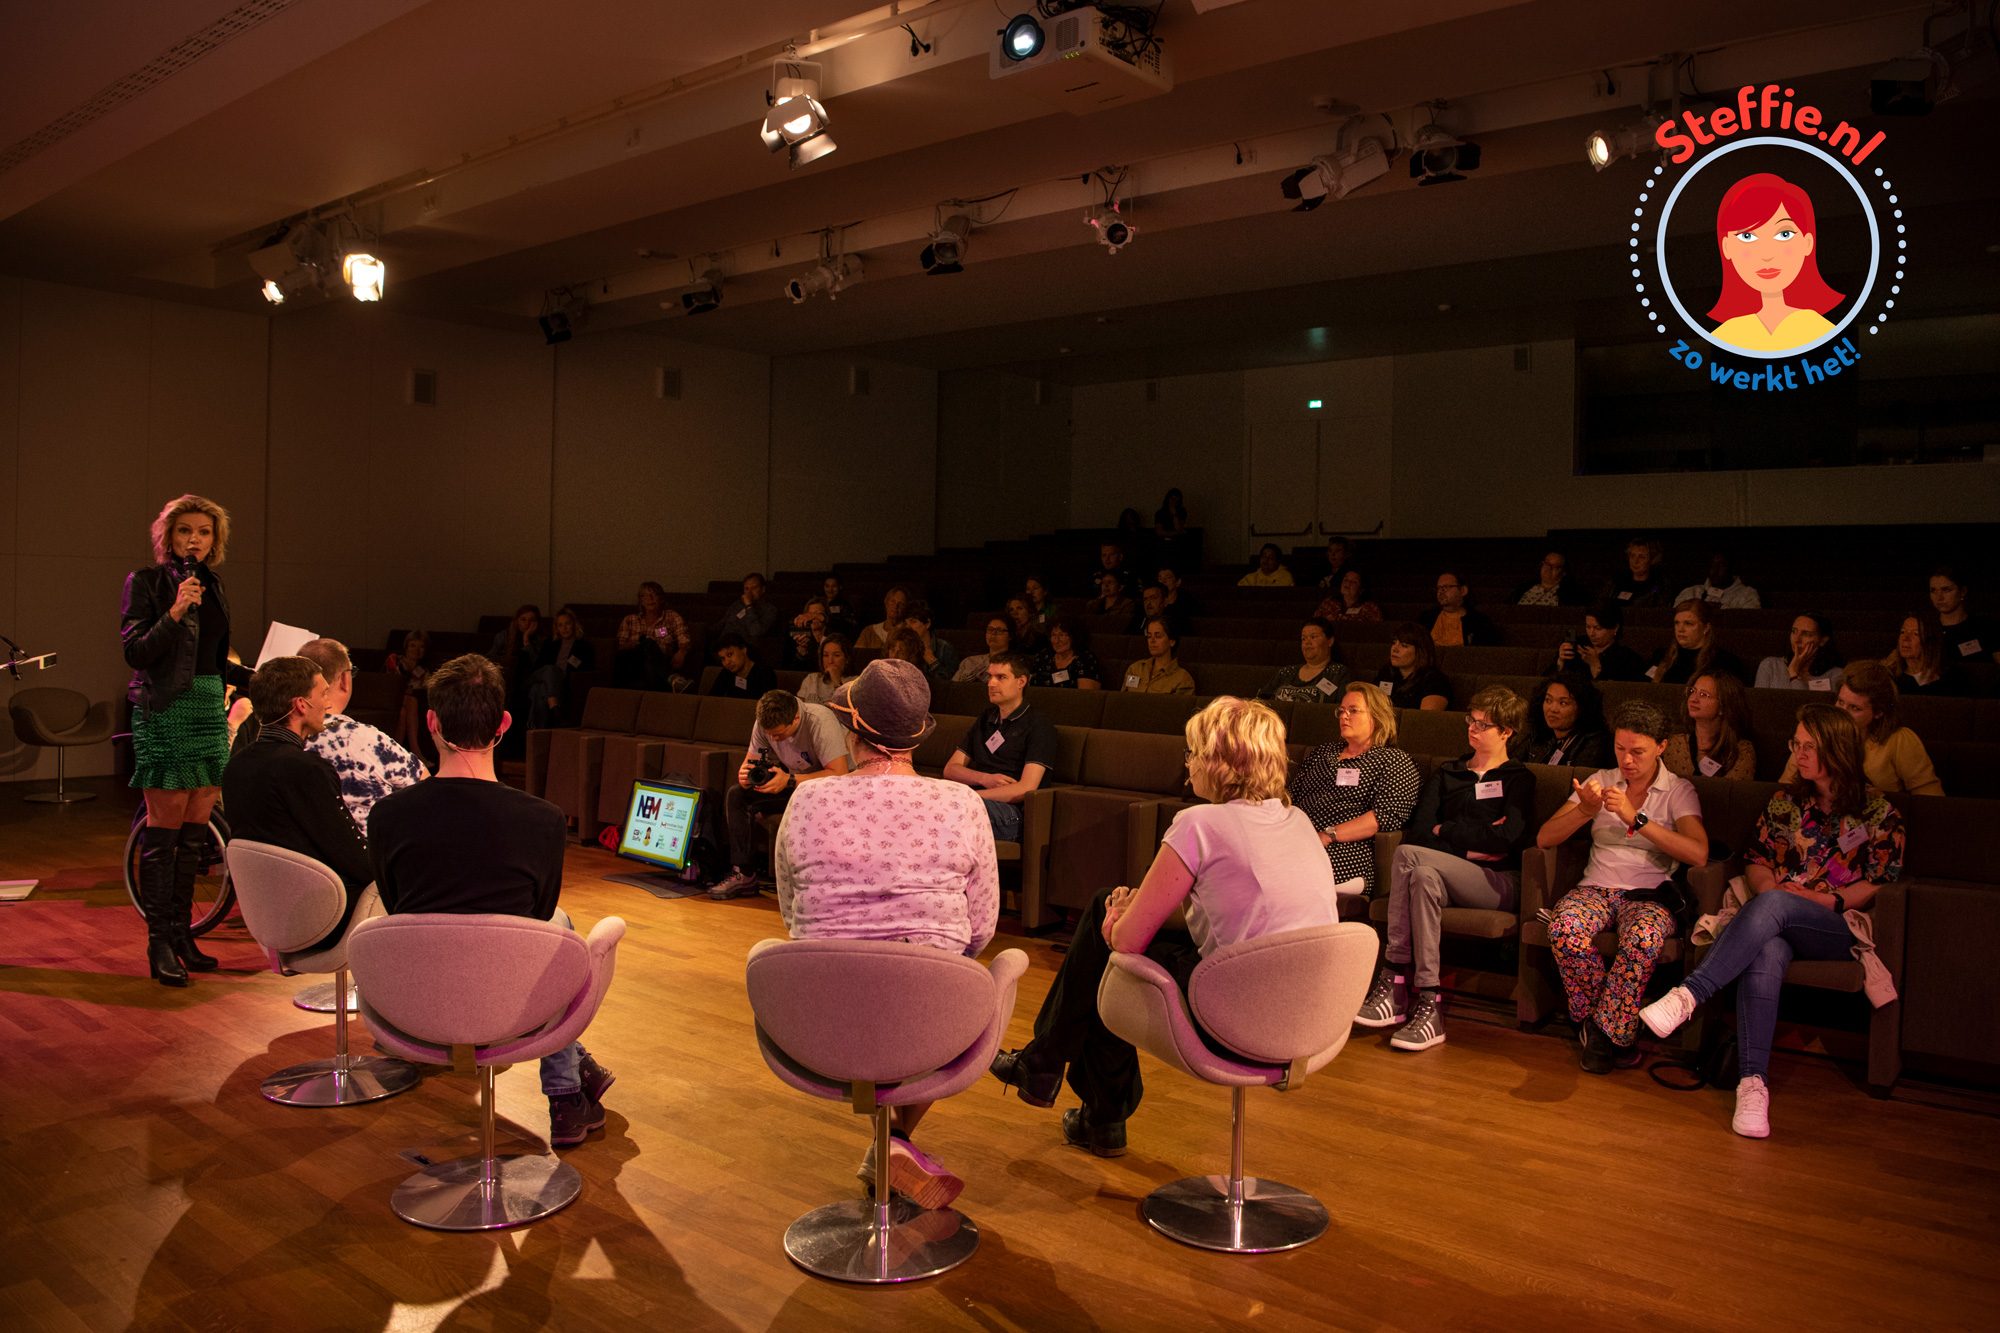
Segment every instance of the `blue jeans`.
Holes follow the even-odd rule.
[[[1697,1002],[1706,1002],[1726,983],[1736,979],[1740,1073],[1744,1077],[1766,1077],[1784,973],[1793,958],[1828,961],[1850,958],[1855,939],[1842,917],[1829,908],[1788,892],[1775,889],[1758,894],[1732,919],[1697,969],[1682,983]]]
[[[582,1091],[579,1070],[580,1061],[588,1054],[578,1040],[539,1061],[541,1088],[544,1095],[550,1097],[569,1095]],[[567,929],[574,931],[573,923],[565,911],[558,906],[549,920]]]
[[[1019,842],[1022,832],[1022,805],[991,800],[982,800],[991,823],[996,842]]]

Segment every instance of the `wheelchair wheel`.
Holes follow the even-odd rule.
[[[229,881],[223,853],[228,837],[227,825],[219,811],[214,811],[208,821],[209,841],[203,852],[192,896],[190,930],[196,936],[207,933],[223,920],[234,906],[234,893]],[[140,831],[145,827],[146,811],[142,804],[135,813],[124,856],[124,884],[135,911],[141,910],[138,892]]]

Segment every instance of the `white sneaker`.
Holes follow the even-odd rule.
[[[1768,1114],[1770,1095],[1764,1079],[1758,1076],[1748,1076],[1740,1081],[1737,1089],[1735,1109],[1730,1127],[1740,1136],[1759,1139],[1767,1138],[1770,1133]]]
[[[1697,1007],[1697,1003],[1685,987],[1675,986],[1657,1001],[1641,1009],[1640,1017],[1657,1038],[1666,1038],[1688,1021]]]

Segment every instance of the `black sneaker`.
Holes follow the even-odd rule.
[[[605,1112],[586,1092],[549,1097],[551,1127],[548,1139],[552,1147],[570,1146],[583,1142],[591,1131],[603,1128],[606,1122]]]
[[[1619,1045],[1592,1020],[1587,1019],[1583,1025],[1584,1044],[1580,1057],[1581,1068],[1586,1072],[1602,1075],[1621,1069],[1634,1067],[1641,1058],[1636,1042],[1629,1045]]]
[[[1062,1084],[1063,1070],[1060,1066],[1052,1072],[1042,1071],[1027,1061],[1027,1048],[997,1054],[989,1066],[990,1073],[1005,1085],[1013,1086],[1021,1100],[1032,1106],[1045,1109],[1053,1106]]]
[[[1124,1155],[1127,1145],[1125,1121],[1121,1120],[1100,1124],[1092,1122],[1087,1108],[1077,1107],[1065,1111],[1062,1120],[1063,1135],[1068,1143],[1085,1148],[1095,1155],[1108,1158]]]
[[[616,1076],[586,1053],[580,1060],[578,1071],[584,1091],[593,1102],[601,1103],[605,1093],[615,1082]]]

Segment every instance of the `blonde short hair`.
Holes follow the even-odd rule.
[[[1373,731],[1371,745],[1377,748],[1394,746],[1397,738],[1396,710],[1390,696],[1373,683],[1356,681],[1347,685],[1342,695],[1354,694],[1360,696],[1370,715]]]
[[[1289,804],[1287,781],[1289,757],[1284,724],[1274,710],[1260,702],[1222,695],[1189,719],[1184,730],[1191,776],[1199,774],[1215,803],[1276,798]]]
[[[206,562],[211,568],[224,563],[230,527],[229,513],[215,501],[190,493],[168,501],[149,529],[156,564],[165,564],[171,553],[171,534],[175,521],[184,514],[201,513],[211,518],[214,528],[214,543]]]

